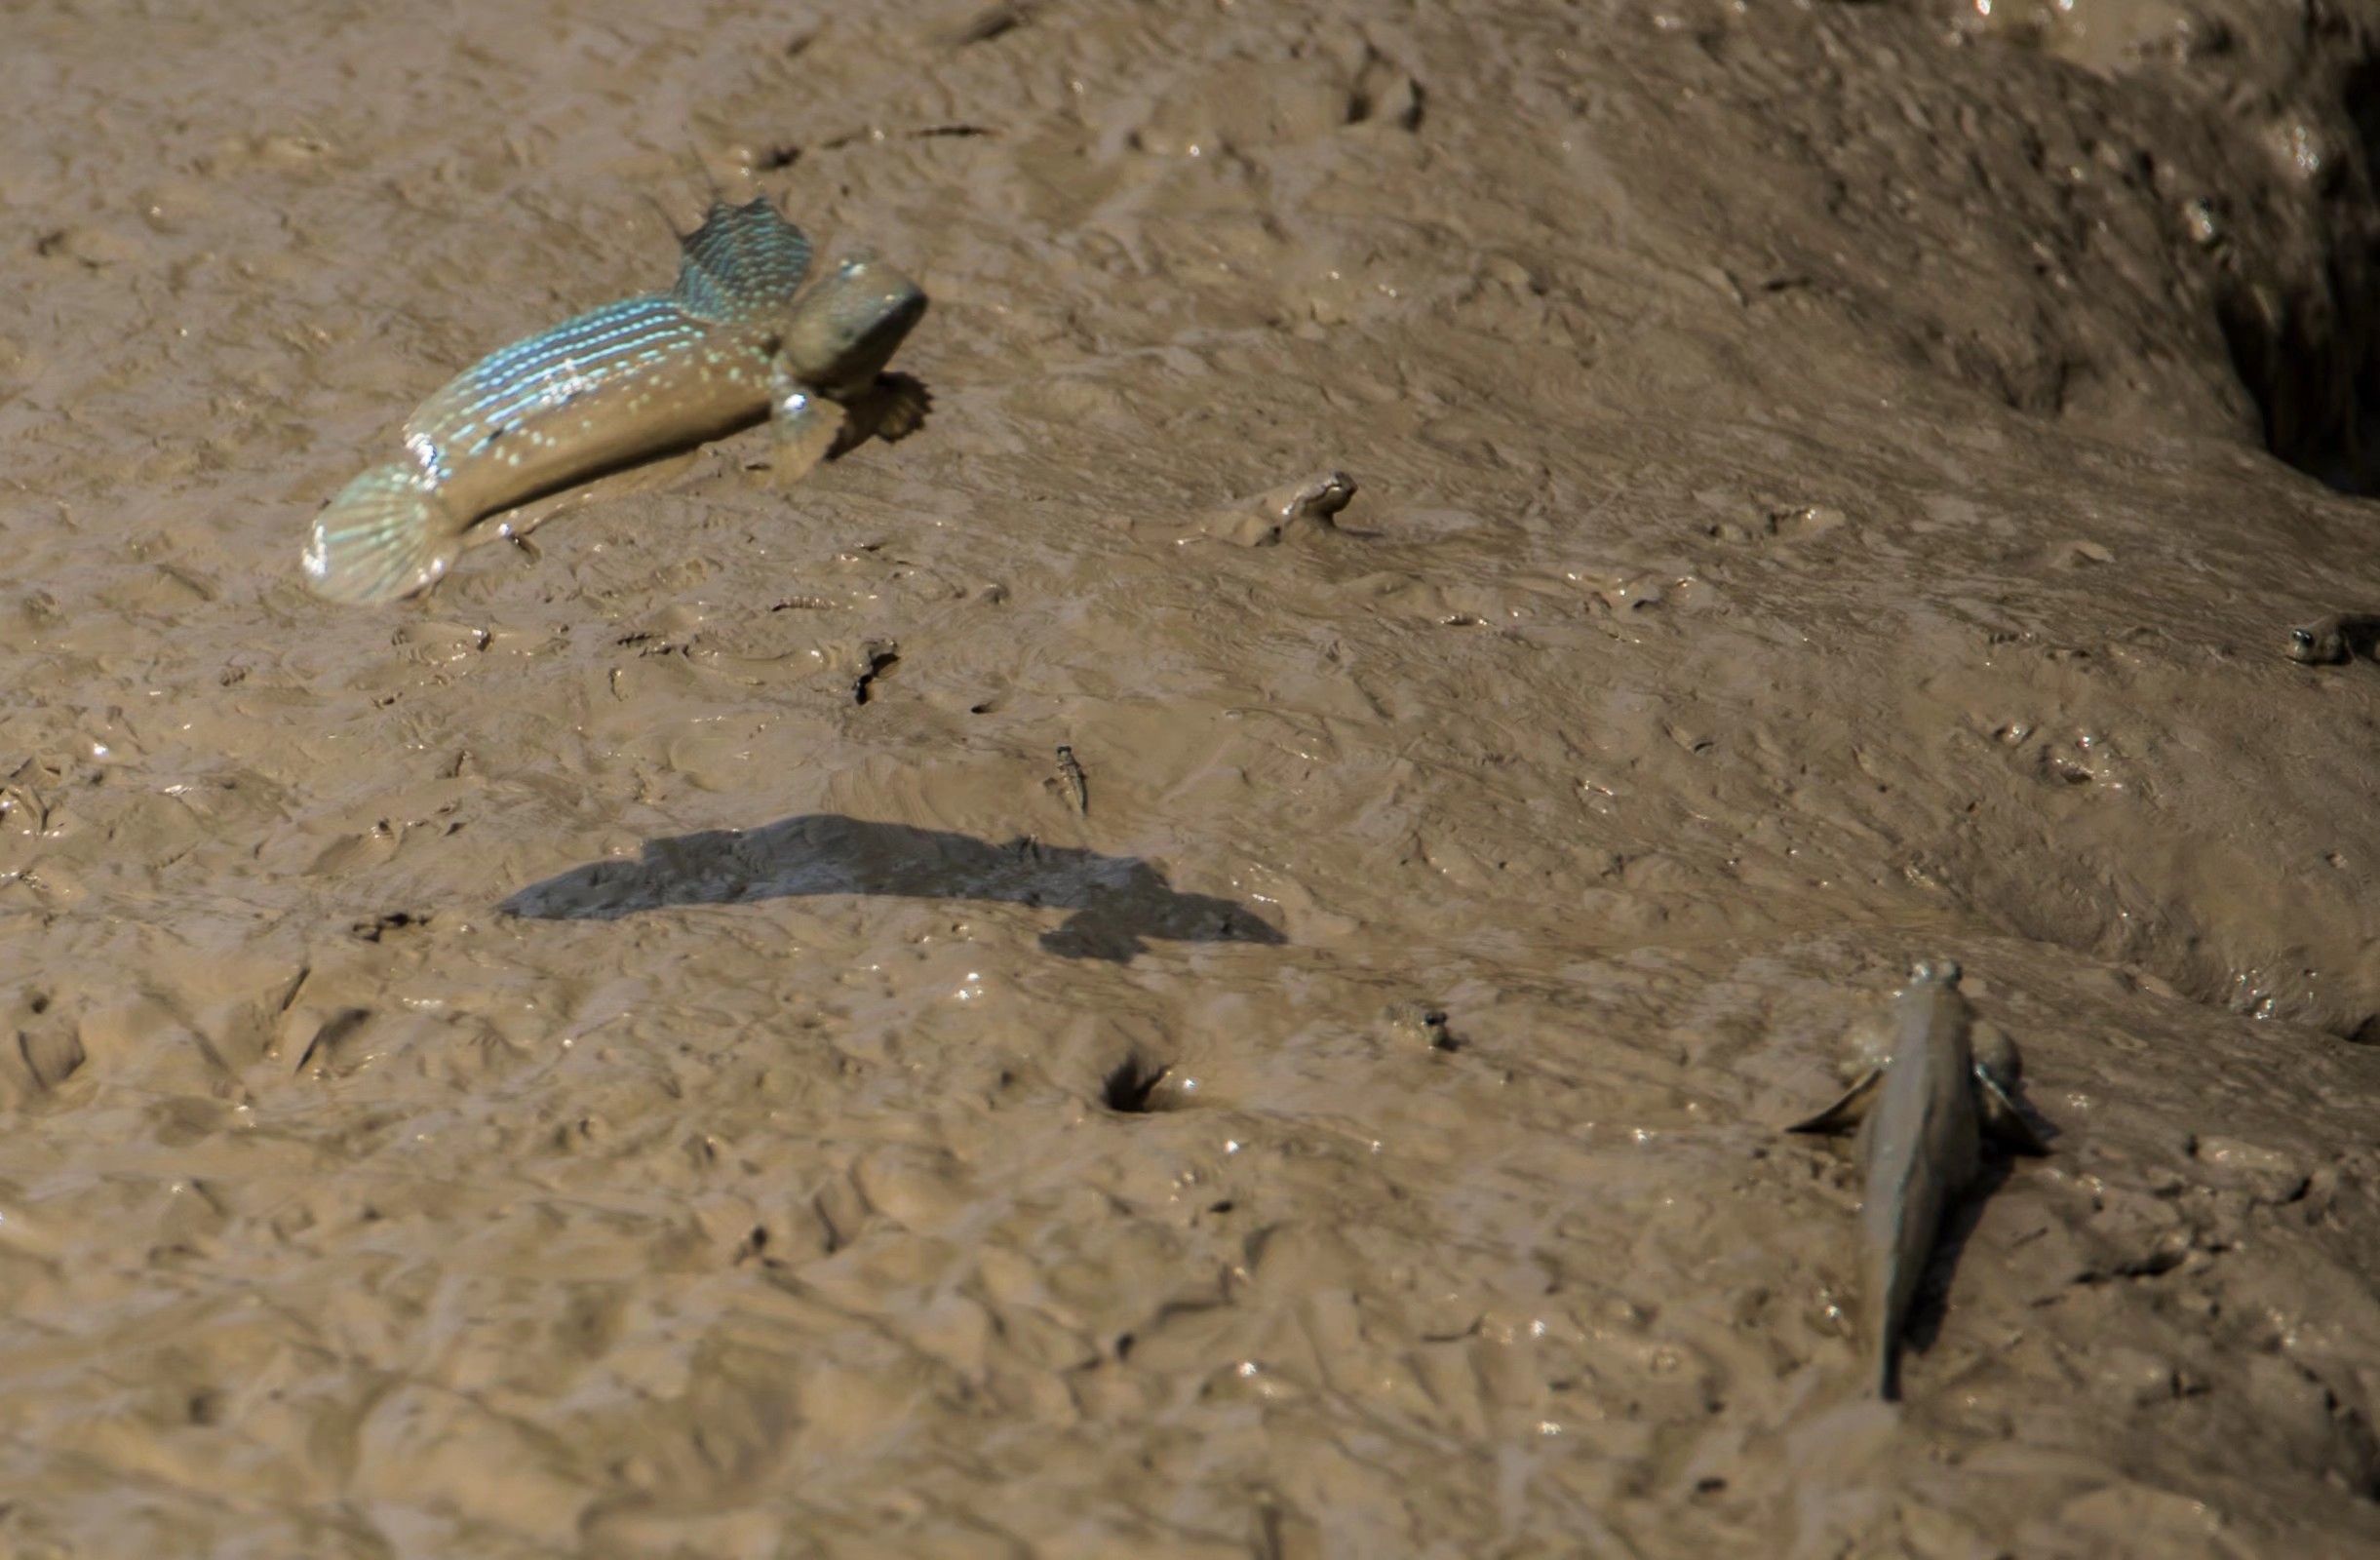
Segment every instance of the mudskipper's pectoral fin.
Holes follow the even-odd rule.
[[[930,393],[921,382],[904,373],[890,372],[879,374],[869,387],[846,401],[846,417],[839,436],[830,453],[830,458],[841,456],[873,437],[890,443],[907,437],[921,428],[932,406]]]
[[[715,202],[699,228],[682,239],[683,260],[673,298],[687,314],[710,320],[724,320],[762,307],[781,307],[808,274],[813,248],[805,233],[780,215],[764,197],[740,206]]]
[[[902,440],[922,427],[932,407],[932,396],[923,382],[900,371],[880,374],[867,395],[870,434],[888,443]]]
[[[842,406],[790,376],[780,368],[771,398],[773,443],[772,480],[781,486],[800,479],[836,451],[844,439],[849,419]]]
[[[1992,1137],[2013,1150],[2037,1156],[2050,1153],[2048,1146],[2010,1093],[1979,1067],[1974,1072],[1983,1125]]]
[[[1822,1134],[1839,1134],[1853,1130],[1862,1120],[1873,1102],[1884,1074],[1882,1069],[1871,1069],[1860,1076],[1841,1098],[1816,1114],[1789,1126],[1786,1130],[1796,1133]]]

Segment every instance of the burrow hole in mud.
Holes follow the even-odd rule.
[[[756,1262],[764,1267],[777,1268],[784,1265],[769,1254],[770,1232],[764,1225],[755,1225],[738,1243],[731,1260],[733,1266],[740,1266],[749,1262]]]
[[[2228,268],[2217,300],[2217,318],[2236,371],[2258,406],[2266,447],[2276,457],[2336,489],[2360,497],[2380,497],[2380,213],[2372,197],[2380,185],[2380,55],[2373,55],[2346,73],[2342,91],[2352,142],[2316,213],[2328,252],[2320,275],[2282,289]]]
[[[1173,1071],[1172,1064],[1155,1062],[1135,1054],[1126,1057],[1103,1079],[1101,1101],[1112,1112],[1131,1114],[1150,1113],[1179,1109],[1186,1103],[1180,1089],[1165,1087]]]
[[[878,646],[871,645],[867,651],[868,659],[866,669],[858,675],[853,686],[854,704],[864,706],[871,702],[877,683],[887,675],[900,659],[896,649],[890,645]]]

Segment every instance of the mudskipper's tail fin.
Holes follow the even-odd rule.
[[[800,228],[786,220],[763,196],[738,207],[715,200],[700,227],[682,239],[683,257],[673,300],[696,318],[723,320],[760,308],[781,307],[807,275],[812,255],[812,244]]]
[[[314,520],[300,564],[310,589],[329,600],[353,604],[377,604],[423,591],[446,573],[459,550],[461,528],[424,473],[400,463],[371,469],[350,482]]]

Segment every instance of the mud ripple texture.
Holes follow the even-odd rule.
[[[2374,668],[2290,663],[2287,625],[2380,604],[2369,484],[2370,269],[2371,5],[2080,5],[1982,19],[1925,4],[814,5],[179,8],[63,1],[10,9],[0,194],[0,1548],[13,1555],[563,1556],[2346,1554],[2380,1543],[2380,1164],[2369,1122],[2380,1080]],[[425,604],[374,614],[311,602],[289,564],[310,510],[456,365],[578,308],[647,286],[705,196],[690,162],[917,273],[937,303],[903,361],[938,394],[927,431],[771,490],[761,444],[733,440],[468,561]],[[1915,954],[1957,956],[1981,1014],[2017,1034],[2057,1150],[1981,1204],[1893,1416],[1857,1398],[1851,1165],[1776,1133]],[[1334,466],[1360,484],[1343,513],[1244,548],[1199,521]]]

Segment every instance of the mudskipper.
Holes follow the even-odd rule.
[[[311,589],[335,602],[375,604],[424,591],[449,570],[472,526],[488,515],[642,459],[687,448],[767,417],[776,427],[775,479],[786,482],[870,433],[897,439],[923,420],[923,388],[883,369],[927,307],[923,292],[908,277],[875,258],[850,258],[808,286],[811,241],[762,198],[738,206],[717,201],[698,229],[682,237],[683,260],[675,289],[604,306],[488,355],[426,400],[402,428],[405,458],[367,471],[350,482],[314,520],[300,563]]]
[[[2014,1099],[2022,1065],[2012,1039],[1996,1028],[1985,1028],[1978,1042],[1972,1010],[1959,987],[1962,973],[1955,961],[1920,962],[1894,1003],[1890,1038],[1842,1099],[1789,1131],[1837,1134],[1863,1125],[1864,1192],[1859,1253],[1864,1287],[1863,1350],[1876,1393],[1888,1399],[1897,1396],[1897,1358],[1901,1334],[1947,1210],[1976,1180],[1985,1133],[2025,1152],[2048,1151]]]

